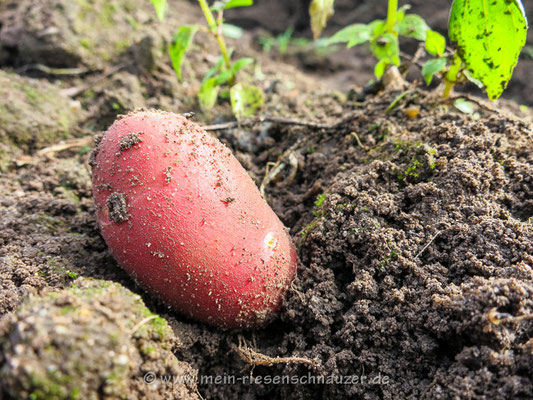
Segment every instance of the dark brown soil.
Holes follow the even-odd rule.
[[[15,358],[13,343],[38,338],[28,349],[37,349],[50,341],[55,324],[41,318],[45,311],[72,328],[71,340],[83,330],[77,315],[63,314],[54,293],[76,305],[87,300],[69,291],[78,276],[115,282],[140,295],[150,311],[164,317],[173,329],[172,352],[159,359],[150,359],[144,370],[123,377],[130,398],[196,398],[191,389],[177,394],[180,387],[166,387],[153,394],[139,381],[146,369],[167,374],[166,359],[177,360],[188,376],[236,376],[236,384],[198,383],[198,391],[204,399],[406,399],[533,399],[533,127],[511,102],[490,104],[474,99],[475,113],[465,116],[427,90],[399,81],[375,94],[333,94],[312,76],[251,49],[248,35],[236,47],[239,54],[259,57],[265,76],[261,83],[267,98],[265,114],[313,123],[298,125],[270,121],[212,132],[231,148],[259,186],[266,180],[265,197],[295,237],[301,259],[298,275],[285,302],[280,318],[259,331],[226,332],[188,320],[154,300],[117,266],[98,231],[90,183],[89,143],[117,114],[136,107],[156,107],[175,112],[197,111],[199,123],[208,124],[231,118],[227,102],[211,113],[203,113],[197,106],[193,93],[209,64],[210,44],[200,43],[185,70],[191,83],[178,85],[165,57],[154,58],[151,71],[130,65],[70,99],[81,108],[79,127],[70,137],[81,137],[55,147],[39,140],[38,131],[30,147],[15,148],[10,141],[0,146],[10,156],[5,172],[0,173],[0,369],[9,379],[0,381],[0,398],[15,398],[25,374],[10,370],[6,360]],[[140,315],[128,317],[111,303],[123,304],[112,294],[99,306],[110,319],[101,325],[114,330],[113,320],[135,327]],[[199,14],[186,1],[173,3],[186,15],[181,23],[199,20]],[[78,87],[95,76],[58,78],[60,88]],[[10,48],[5,69],[25,63],[15,54],[16,46]],[[251,374],[258,379],[290,379],[290,383],[241,382]],[[139,42],[121,54],[147,58]],[[278,163],[279,175],[264,179],[268,163]],[[12,332],[29,326],[23,339]],[[142,349],[142,345],[124,338],[129,347]],[[519,93],[527,97],[532,91],[522,89]],[[308,383],[314,379],[324,379],[324,383]]]

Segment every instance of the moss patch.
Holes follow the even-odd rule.
[[[70,100],[62,95],[57,87],[43,81],[23,77],[0,70],[0,141],[6,148],[5,152],[9,153],[8,148],[16,147],[24,151],[30,151],[67,138],[78,120],[78,115],[70,108]],[[0,166],[5,165],[5,161],[1,161]],[[0,160],[4,159],[0,152]]]

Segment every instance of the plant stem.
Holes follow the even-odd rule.
[[[398,5],[398,0],[388,0],[388,10],[386,24],[385,28],[386,32],[393,33],[394,33],[394,29],[396,22],[397,13]]]
[[[209,27],[211,33],[215,38],[219,46],[222,55],[224,60],[225,65],[228,70],[231,70],[231,62],[225,41],[223,36],[219,29],[219,25],[216,20],[206,0],[197,0],[202,10]],[[233,75],[229,82],[230,86],[233,86],[235,82],[235,78]]]
[[[454,63],[450,67],[448,71],[445,76],[445,87],[443,93],[443,98],[446,99],[449,97],[451,90],[457,81],[458,79],[462,64],[461,59],[455,53],[454,58]]]

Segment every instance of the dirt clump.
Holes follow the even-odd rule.
[[[6,340],[2,345],[3,354],[0,363],[1,390],[15,398],[49,399],[53,398],[116,399],[122,398],[137,399],[147,398],[156,399],[178,398],[183,399],[198,399],[195,383],[196,373],[188,364],[178,361],[172,353],[173,334],[165,320],[149,312],[138,296],[116,283],[86,279],[80,279],[69,289],[31,297],[24,302],[12,316],[3,322]],[[157,381],[158,377],[167,375],[190,377],[190,383],[168,385]]]
[[[74,101],[62,95],[58,87],[43,81],[24,77],[0,70],[0,143],[4,147],[0,147],[0,170],[6,170],[10,164],[12,160],[8,153],[18,154],[22,151],[29,152],[48,144],[55,143],[72,135],[74,127],[81,117],[79,110],[79,102]]]

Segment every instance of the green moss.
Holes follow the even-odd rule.
[[[311,154],[315,152],[316,152],[316,147],[312,145],[311,145],[307,148],[306,152],[307,154]]]
[[[72,271],[68,270],[65,273],[68,277],[72,279],[76,279],[78,276],[78,274]]]
[[[76,116],[70,108],[70,100],[62,95],[57,87],[48,83],[0,71],[0,127],[0,142],[10,146],[16,146],[23,150],[32,150],[68,137],[71,129],[77,120]]]
[[[139,24],[134,18],[129,15],[126,18],[126,20],[131,27],[135,30],[138,30],[139,28]]]
[[[68,306],[63,306],[60,311],[61,315],[66,315],[75,312],[77,309],[77,307],[74,307],[70,305],[66,305]]]
[[[324,201],[326,197],[326,193],[322,193],[324,194],[319,195],[315,201],[314,205],[318,208],[322,207]]]
[[[154,332],[159,338],[160,339],[162,339],[168,336],[170,327],[169,327],[167,321],[162,318],[158,316],[150,321],[150,325],[152,328]]]
[[[39,213],[32,216],[32,221],[44,227],[52,233],[55,233],[61,228],[65,225],[65,221],[59,218],[56,218],[46,214]]]
[[[315,229],[318,223],[318,219],[315,219],[312,221],[302,229],[301,236],[304,241],[310,233]]]
[[[79,41],[82,47],[89,50],[91,46],[89,39],[83,38]]]
[[[115,53],[119,54],[124,52],[131,44],[132,43],[128,40],[121,40],[123,41],[118,41],[114,42],[114,49]]]

